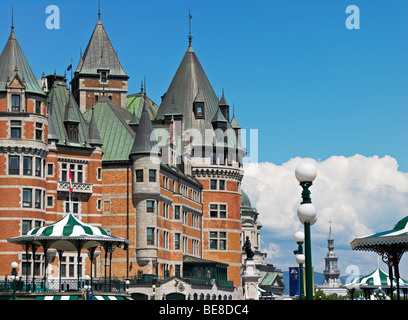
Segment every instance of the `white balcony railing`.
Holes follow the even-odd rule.
[[[94,185],[80,182],[73,182],[72,185],[73,193],[81,193],[92,194],[93,192],[93,186]],[[57,184],[57,191],[64,192],[69,192],[69,182],[63,181],[58,181]]]

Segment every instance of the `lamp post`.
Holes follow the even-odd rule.
[[[301,195],[302,197],[302,201],[297,211],[298,217],[300,221],[304,226],[305,244],[305,260],[306,276],[305,274],[306,282],[306,300],[313,300],[313,272],[312,268],[311,245],[311,239],[310,226],[314,224],[317,219],[316,214],[316,210],[311,201],[309,188],[316,177],[316,168],[312,164],[305,162],[307,163],[302,163],[296,168],[295,173],[296,178],[299,182],[303,190]]]
[[[16,289],[15,282],[17,275],[17,271],[18,263],[16,262],[12,262],[11,265],[12,270],[10,279],[13,281],[13,291],[12,300],[15,300],[16,298]]]
[[[303,300],[304,296],[303,272],[303,265],[305,261],[305,256],[303,253],[303,247],[302,247],[304,240],[304,233],[300,231],[296,232],[294,237],[296,242],[298,245],[298,249],[294,251],[294,254],[296,254],[296,261],[299,265],[299,277],[300,275],[299,284],[299,296],[300,300]]]

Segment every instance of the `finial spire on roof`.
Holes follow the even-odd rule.
[[[13,6],[12,4],[12,8],[11,21],[11,29],[14,29],[14,15],[13,10]]]
[[[100,19],[101,12],[100,9],[100,0],[98,0],[98,19]]]
[[[189,42],[189,46],[191,46],[192,39],[193,37],[191,35],[191,24],[192,16],[190,12],[190,8],[189,11],[189,34],[188,38]]]

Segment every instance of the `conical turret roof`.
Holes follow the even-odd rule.
[[[98,20],[86,49],[77,67],[76,72],[83,74],[94,74],[98,73],[98,70],[109,70],[109,75],[114,75],[128,77],[122,66],[104,27],[99,16]]]
[[[212,129],[211,121],[218,110],[218,99],[194,51],[190,44],[168,89],[164,97],[157,114],[157,119],[164,119],[164,115],[169,114],[173,99],[177,102],[178,109],[183,116],[184,130],[192,129],[196,129],[204,133],[205,129]],[[204,120],[196,120],[193,111],[193,104],[198,96],[204,103]]]
[[[158,154],[159,150],[157,146],[155,135],[154,135],[152,123],[147,109],[146,104],[144,104],[142,112],[137,129],[135,135],[134,143],[131,151],[129,155],[142,154]]]
[[[38,94],[45,96],[44,91],[40,87],[34,74],[15,36],[14,27],[12,27],[10,35],[8,40],[0,56],[0,91],[4,91],[10,78],[14,75],[16,70],[19,76],[23,80],[26,87],[26,92]]]
[[[102,142],[97,126],[94,116],[94,107],[92,108],[92,112],[91,119],[89,125],[89,131],[88,135],[89,137],[89,141],[88,141],[90,145],[99,146],[103,145],[102,144]]]

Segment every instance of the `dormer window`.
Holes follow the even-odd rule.
[[[103,83],[106,83],[107,81],[107,73],[106,71],[102,71],[101,74],[101,80],[99,80]]]
[[[18,111],[16,112],[20,111],[20,95],[12,95],[12,111]]]
[[[72,142],[77,142],[79,141],[78,136],[78,124],[76,123],[70,123],[66,124],[66,127],[69,141]]]
[[[204,119],[205,117],[204,103],[202,102],[194,102],[193,107],[194,112],[196,120],[197,119]]]
[[[196,114],[197,112],[197,117],[202,118],[203,116],[203,108],[202,106],[198,106],[197,109]]]

